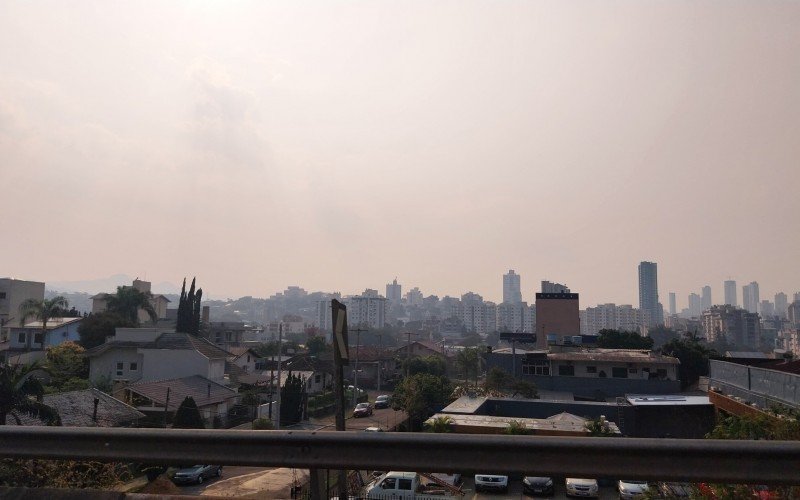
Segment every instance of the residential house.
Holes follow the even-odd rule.
[[[151,296],[149,301],[156,313],[156,319],[166,319],[168,306],[170,300],[163,295],[157,294]],[[97,313],[105,311],[107,307],[108,293],[100,293],[90,297],[92,300],[92,313]],[[151,293],[151,282],[143,281],[137,278],[132,282],[132,287],[144,293]],[[151,318],[145,311],[140,309],[138,312],[138,319],[140,323],[147,323],[151,322]]]
[[[184,333],[164,332],[154,328],[118,328],[115,336],[105,343],[85,352],[90,362],[90,380],[96,381],[104,379],[129,383],[176,378],[198,375],[220,383],[225,382],[225,362],[232,355],[203,338]]]
[[[0,346],[0,360],[10,363],[17,363],[28,364],[32,362],[45,360],[46,349],[68,341],[76,342],[80,339],[78,329],[83,317],[51,318],[47,321],[46,330],[42,331],[42,321],[35,321],[28,323],[21,327],[10,327],[9,341]]]
[[[135,383],[123,388],[122,395],[124,401],[147,415],[158,417],[166,412],[173,415],[187,396],[193,398],[199,409],[202,417],[210,423],[217,415],[224,421],[229,411],[238,400],[237,392],[214,381],[199,375],[194,375],[186,377]]]
[[[68,427],[135,427],[146,415],[131,406],[95,388],[91,389],[44,395],[42,403],[57,410],[61,419],[61,425]],[[44,425],[42,421],[29,415],[20,415],[20,425]],[[6,419],[6,425],[17,425],[17,421],[9,415]]]
[[[19,325],[19,310],[22,303],[29,299],[43,300],[45,291],[45,283],[39,282],[20,280],[9,278],[0,278],[0,338],[5,339],[8,333],[8,329],[13,325]]]

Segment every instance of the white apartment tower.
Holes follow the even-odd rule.
[[[503,303],[519,304],[522,302],[521,289],[521,282],[520,275],[516,274],[514,270],[509,270],[509,273],[503,275]]]

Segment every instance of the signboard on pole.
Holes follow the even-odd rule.
[[[332,308],[332,315],[333,335],[335,356],[343,366],[349,364],[349,353],[346,306],[337,300],[333,298],[331,302]]]

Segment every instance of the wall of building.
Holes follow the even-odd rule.
[[[139,349],[143,357],[143,364],[142,381],[152,381],[188,377],[196,374],[216,381],[222,380],[224,373],[224,360],[220,360],[222,364],[222,369],[218,368],[212,371],[210,360],[195,350],[183,349]]]
[[[578,294],[536,294],[536,320],[537,348],[547,348],[547,334],[557,335],[560,340],[565,336],[574,336],[581,335],[580,326],[580,319]]]
[[[800,408],[800,375],[787,373],[715,360],[710,360],[709,385],[721,388],[724,394],[731,394],[756,403],[763,408],[768,408],[771,404],[780,403]]]
[[[19,310],[20,306],[25,300],[29,299],[44,300],[45,283],[39,282],[19,280],[7,278],[0,278],[0,322],[7,322],[4,327],[20,326],[20,317]]]
[[[142,364],[143,357],[134,346],[129,348],[114,348],[102,354],[90,358],[90,372],[89,377],[92,382],[97,382],[103,379],[113,380],[118,379],[125,379],[134,382],[142,379],[143,362]],[[123,371],[122,375],[117,375],[117,363],[123,363]],[[136,363],[137,370],[130,370],[130,363]]]

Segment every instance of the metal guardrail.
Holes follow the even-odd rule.
[[[627,438],[516,436],[415,433],[372,433],[350,432],[126,429],[1,426],[0,431],[0,457],[144,462],[170,464],[203,463],[329,469],[395,470],[472,473],[532,473],[557,476],[764,484],[800,484],[800,442],[655,439]]]

